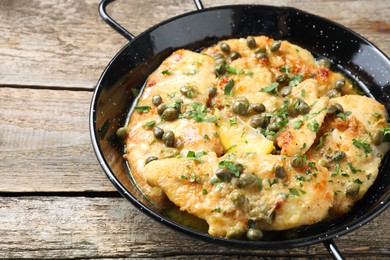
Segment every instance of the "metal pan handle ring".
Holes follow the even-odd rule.
[[[333,259],[338,260],[344,260],[345,258],[343,257],[341,253],[332,239],[328,239],[330,240],[323,241],[323,243],[330,254],[333,258]]]
[[[110,26],[124,37],[130,41],[131,42],[135,37],[133,34],[128,31],[122,26],[109,16],[106,10],[106,7],[115,0],[102,0],[100,4],[99,5],[99,13],[102,19]],[[198,10],[199,10],[203,9],[203,5],[201,1],[202,0],[194,0],[195,5]]]

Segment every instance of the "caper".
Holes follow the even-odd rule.
[[[344,113],[344,109],[341,104],[338,103],[334,105],[336,106],[336,107],[339,112]]]
[[[261,230],[253,228],[250,228],[247,232],[246,236],[247,236],[248,239],[253,241],[257,240],[261,240],[263,237],[263,232]]]
[[[153,135],[154,135],[156,139],[162,139],[163,133],[164,135],[164,130],[156,126],[153,128]]]
[[[218,66],[223,65],[223,67],[226,63],[226,60],[223,58],[219,58],[221,59],[216,59],[215,61],[215,65]]]
[[[224,166],[225,167],[218,168],[215,173],[217,177],[221,180],[226,181],[230,181],[234,174],[228,167]]]
[[[238,115],[243,115],[247,114],[249,106],[249,104],[248,100],[244,97],[238,97],[233,104],[232,107],[233,112]]]
[[[216,53],[213,57],[214,60],[223,59],[224,59],[224,55],[221,53]]]
[[[301,102],[298,108],[298,112],[302,115],[308,114],[310,111],[310,107],[306,102],[302,101]]]
[[[147,157],[145,161],[145,165],[152,161],[160,159],[158,157],[154,156],[150,156],[148,157]]]
[[[325,159],[324,157],[320,159],[318,163],[320,163],[318,164],[324,167],[328,167],[330,166],[330,162],[326,157]]]
[[[343,151],[340,150],[336,151],[332,154],[331,159],[333,161],[339,161],[343,160],[346,156],[346,153]]]
[[[294,117],[298,116],[299,114],[299,108],[301,100],[297,98],[291,98],[287,108],[287,113],[288,111],[289,116]]]
[[[326,96],[330,98],[334,98],[340,96],[340,94],[337,90],[333,89],[331,90],[330,91],[326,93]]]
[[[161,104],[162,102],[162,98],[161,96],[157,94],[158,95],[154,95],[152,98],[152,102],[154,106],[157,106]]]
[[[127,128],[125,127],[121,127],[116,131],[116,135],[117,135],[119,139],[124,140],[126,138],[127,134]]]
[[[302,166],[304,162],[302,156],[300,155],[296,155],[291,159],[290,163],[292,167],[297,168],[301,167]]]
[[[239,163],[238,163],[236,164],[235,165],[235,166],[237,170],[240,174],[243,173],[244,169],[243,165]]]
[[[209,96],[210,98],[215,97],[217,93],[217,88],[214,86],[210,86],[209,88],[208,86]]]
[[[277,165],[275,168],[275,176],[278,178],[282,179],[286,177],[287,175],[286,171],[283,166]]]
[[[237,239],[243,236],[244,232],[244,230],[242,228],[238,227],[232,227],[231,229],[230,227],[226,234],[226,237],[230,239]]]
[[[265,117],[261,115],[255,115],[251,117],[249,121],[250,126],[254,128],[263,127],[265,127]]]
[[[287,82],[289,78],[288,79],[288,75],[283,73],[284,74],[278,74],[276,77],[276,82],[280,83],[283,84],[281,83],[285,83]]]
[[[276,122],[270,122],[270,124],[268,126],[268,130],[271,131],[277,132],[280,128],[277,124]]]
[[[238,59],[240,56],[240,54],[238,52],[234,51],[232,53],[231,51],[230,58],[231,61]]]
[[[183,86],[179,89],[181,93],[185,96],[187,96],[189,91],[191,91],[190,87],[186,86]]]
[[[324,59],[319,59],[321,60],[317,61],[318,66],[322,68],[330,68],[331,63],[330,62],[328,59],[322,58]]]
[[[244,173],[240,175],[238,182],[238,187],[242,188],[250,186],[252,184],[256,181],[256,177],[252,174],[248,173]]]
[[[251,49],[256,48],[256,41],[254,37],[252,36],[248,36],[246,40],[247,44],[247,46]]]
[[[280,130],[283,119],[277,116],[273,117],[272,117],[268,126],[268,128],[271,132],[272,131],[276,132]]]
[[[215,72],[217,76],[221,76],[222,75],[226,72],[226,68],[224,64],[218,64],[220,65],[216,65],[214,69]]]
[[[360,190],[360,185],[356,183],[352,183],[346,187],[345,195],[348,197],[353,197],[357,196]]]
[[[167,147],[163,147],[161,150],[161,157],[162,159],[167,158],[173,158],[177,156],[178,154],[179,156],[179,150],[175,148]]]
[[[266,53],[266,49],[264,48],[258,48],[255,50],[255,54],[262,53]]]
[[[239,190],[233,190],[230,194],[230,198],[235,206],[239,206],[244,204],[245,202],[245,195]]]
[[[163,104],[158,105],[157,110],[158,114],[161,116],[167,107],[167,104],[165,103],[161,103]]]
[[[177,98],[175,101],[175,103],[180,105],[185,102],[180,98]]]
[[[377,146],[383,143],[384,135],[382,131],[378,130],[376,132],[375,130],[373,134],[372,135],[372,143]]]
[[[344,86],[346,82],[345,79],[341,78],[342,79],[337,80],[335,83],[334,89],[339,91]]]
[[[255,103],[250,105],[250,110],[254,112],[259,114],[265,111],[266,109],[264,105],[265,104],[259,103]]]
[[[273,52],[275,52],[279,50],[281,46],[281,41],[275,41],[271,44],[270,49],[270,51]]]
[[[230,47],[227,43],[223,43],[220,45],[220,49],[224,52],[230,52]]]
[[[171,131],[167,131],[163,133],[162,140],[165,145],[165,146],[170,147],[174,147],[175,140],[175,136],[173,132]]]
[[[268,57],[267,56],[267,54],[262,52],[258,53],[256,53],[255,56],[256,58],[261,59]]]
[[[327,108],[327,114],[330,115],[337,113],[338,111],[337,107],[334,105],[329,105]]]
[[[169,108],[171,107],[167,108],[166,108],[161,116],[161,118],[167,121],[173,121],[177,119],[178,117],[178,111],[174,108]]]
[[[196,87],[188,86],[184,86],[180,88],[180,92],[185,96],[191,99],[193,97],[195,89],[196,89]]]
[[[279,90],[279,95],[283,97],[285,97],[289,95],[290,93],[291,95],[291,87],[287,86],[284,87]]]

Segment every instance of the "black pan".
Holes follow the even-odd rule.
[[[321,242],[325,244],[332,256],[338,259],[342,257],[332,239],[349,232],[365,224],[384,211],[390,204],[390,162],[386,156],[377,179],[362,200],[355,205],[351,212],[336,220],[293,230],[270,232],[265,241],[244,241],[214,237],[184,226],[171,220],[147,201],[135,187],[129,175],[129,171],[123,158],[123,146],[116,137],[115,133],[117,129],[125,124],[128,117],[130,107],[136,97],[135,90],[140,90],[148,77],[159,65],[166,58],[176,49],[183,48],[198,50],[210,46],[223,39],[243,37],[250,35],[265,35],[277,39],[287,40],[309,50],[316,55],[328,58],[336,69],[341,69],[347,76],[356,81],[365,92],[385,105],[388,111],[390,107],[390,59],[371,43],[351,30],[324,18],[293,8],[256,5],[244,5],[226,6],[204,9],[200,1],[195,1],[197,11],[184,14],[158,24],[135,37],[110,18],[104,8],[113,0],[103,0],[98,8],[104,20],[130,41],[122,48],[107,66],[98,82],[93,97],[90,112],[90,132],[93,146],[98,160],[108,177],[121,194],[147,215],[179,231],[207,241],[220,243],[227,246],[235,246],[260,249],[277,249],[299,247]]]

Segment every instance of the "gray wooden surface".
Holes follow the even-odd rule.
[[[171,230],[140,212],[118,194],[104,174],[96,159],[91,146],[88,127],[88,111],[94,87],[100,75],[110,60],[128,42],[103,22],[97,12],[99,0],[63,1],[37,0],[0,0],[0,213],[0,258],[16,259],[23,258],[57,258],[68,259],[91,258],[201,258],[224,259],[228,256],[233,258],[250,259],[256,256],[272,259],[309,258],[330,258],[322,244],[293,249],[268,251],[231,248],[206,243]],[[355,31],[371,41],[386,53],[390,55],[390,1],[377,0],[369,1],[278,0],[270,1],[204,0],[205,7],[233,4],[260,4],[295,7],[331,19]],[[109,12],[130,31],[137,35],[158,22],[195,9],[193,2],[189,0],[171,0],[151,1],[119,0],[109,7]],[[390,211],[388,210],[361,228],[335,240],[347,258],[390,259],[389,226]]]

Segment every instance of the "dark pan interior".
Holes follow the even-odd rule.
[[[222,39],[241,37],[252,35],[265,35],[277,39],[288,40],[307,49],[316,55],[325,57],[331,60],[335,67],[342,70],[362,87],[367,94],[375,98],[385,105],[388,111],[390,107],[390,62],[388,57],[363,38],[344,27],[325,19],[293,8],[264,6],[225,6],[185,14],[157,25],[137,37],[117,54],[106,68],[99,81],[91,104],[90,123],[92,141],[97,157],[108,177],[123,195],[142,211],[173,228],[209,241],[223,242],[229,245],[268,249],[301,246],[320,242],[346,233],[364,224],[385,210],[390,205],[390,162],[386,156],[377,180],[362,200],[358,202],[350,213],[334,221],[293,230],[270,233],[267,240],[256,242],[220,239],[184,227],[166,218],[149,204],[129,180],[127,168],[122,157],[123,147],[115,136],[116,130],[125,124],[130,107],[136,97],[134,91],[141,89],[148,75],[156,69],[162,61],[176,49],[183,48],[198,50],[211,45]]]

